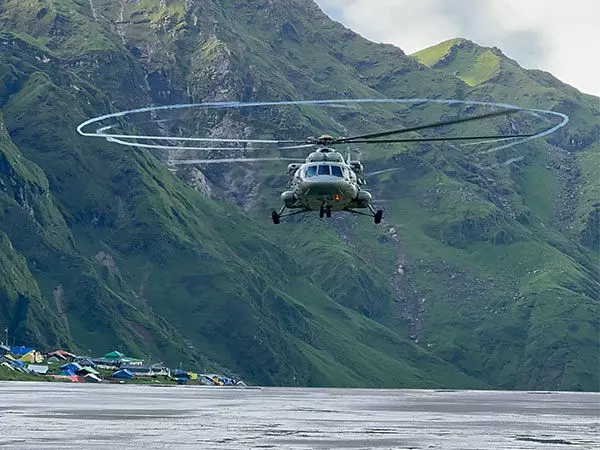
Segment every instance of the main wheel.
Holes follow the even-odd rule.
[[[280,215],[276,212],[278,211],[273,210],[271,214],[271,217],[274,224],[279,224],[280,222]]]
[[[382,210],[379,210],[375,213],[374,218],[374,223],[376,224],[380,224],[381,220],[382,220],[383,212]]]
[[[325,214],[325,210],[324,206],[321,206],[319,212],[319,217],[322,218],[323,218]]]
[[[327,218],[331,218],[331,206],[329,205],[328,204],[325,208],[325,213]]]

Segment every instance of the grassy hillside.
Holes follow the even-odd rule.
[[[524,70],[494,49],[485,49],[463,40],[454,40],[410,57],[392,46],[371,43],[327,18],[314,3],[303,1],[141,1],[121,3],[115,0],[18,2],[7,0],[1,6],[0,105],[6,124],[0,124],[0,181],[11,188],[0,192],[7,220],[0,221],[0,292],[14,305],[0,313],[0,326],[8,323],[12,337],[41,345],[66,345],[99,352],[118,347],[135,356],[196,364],[203,370],[218,368],[260,384],[413,387],[489,387],[543,389],[596,389],[598,384],[598,290],[596,177],[597,149],[596,97],[586,96],[543,73]],[[368,170],[398,169],[369,179],[371,191],[386,203],[384,225],[341,215],[324,222],[312,216],[298,217],[276,228],[268,222],[268,213],[285,187],[285,163],[259,166],[250,164],[207,165],[171,173],[156,154],[78,136],[74,126],[89,117],[144,105],[197,101],[388,97],[482,98],[565,112],[571,116],[570,128],[546,140],[487,155],[472,147],[388,145],[361,151]],[[430,104],[409,108],[378,105],[343,108],[287,108],[244,111],[192,111],[141,118],[123,126],[178,135],[261,138],[360,133],[453,117],[473,111]],[[528,118],[490,120],[484,125],[492,132],[532,125]],[[21,296],[38,307],[18,308]],[[455,132],[479,132],[474,123]]]

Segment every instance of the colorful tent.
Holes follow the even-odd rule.
[[[48,357],[56,356],[57,357],[64,360],[73,359],[77,356],[69,352],[64,350],[59,349],[54,351],[47,354]]]
[[[83,367],[79,370],[76,372],[80,375],[84,376],[87,374],[99,375],[100,373],[93,368],[88,366],[84,366],[86,367]]]
[[[60,369],[66,372],[67,371],[73,372],[74,373],[82,369],[82,366],[77,363],[72,362],[70,363],[65,364],[61,366],[60,365]]]
[[[107,360],[119,360],[123,358],[124,356],[124,354],[118,351],[113,351],[106,354],[105,354],[103,358]]]
[[[30,364],[26,367],[31,371],[34,372],[39,375],[45,375],[48,371],[49,369],[47,365],[38,365]]]
[[[22,346],[14,346],[16,347],[12,347],[10,351],[13,355],[24,355],[34,350],[34,348]]]
[[[91,359],[87,357],[82,357],[84,358],[79,358],[74,362],[76,362],[82,366],[89,366],[94,367],[97,365]]]
[[[39,363],[43,362],[44,359],[41,353],[37,352],[36,350],[32,350],[21,357],[19,360],[28,363]]]
[[[86,382],[99,383],[103,381],[96,375],[92,373],[88,373],[83,377]]]
[[[113,373],[112,376],[113,378],[130,379],[134,378],[135,374],[130,371],[126,369],[122,369]]]

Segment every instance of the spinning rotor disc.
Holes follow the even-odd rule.
[[[426,99],[399,98],[401,99],[353,99],[313,100],[274,102],[218,102],[170,105],[142,108],[105,115],[90,119],[80,124],[77,128],[78,133],[84,136],[100,138],[125,146],[153,149],[190,151],[198,152],[314,149],[320,146],[334,146],[342,144],[377,144],[457,141],[477,141],[469,145],[497,142],[501,144],[478,153],[490,153],[549,135],[566,125],[569,120],[567,115],[552,111],[524,108],[509,104],[460,100]],[[163,111],[201,109],[205,110],[261,107],[270,106],[304,106],[308,105],[339,106],[354,104],[428,104],[481,106],[499,108],[493,112],[380,132],[335,138],[330,136],[300,140],[294,139],[243,139],[127,134],[112,132],[116,125],[101,126],[94,131],[84,131],[95,124],[97,125],[108,120],[128,117],[142,113],[152,113]],[[446,126],[482,120],[495,117],[512,115],[520,112],[536,117],[553,116],[563,119],[560,123],[537,133],[521,134],[485,134],[470,136],[423,137],[409,138],[395,137],[404,134]],[[188,164],[207,164],[237,162],[286,161],[296,161],[300,159],[283,157],[271,158],[234,157],[230,158],[174,160],[169,165]],[[149,142],[172,142],[175,144],[158,144]]]

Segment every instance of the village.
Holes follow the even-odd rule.
[[[41,380],[81,383],[136,383],[223,386],[234,386],[243,387],[247,385],[242,381],[216,374],[199,373],[189,370],[169,368],[162,362],[144,366],[144,360],[135,358],[129,357],[118,351],[112,351],[100,357],[79,356],[65,350],[59,349],[45,353],[39,351],[34,348],[25,346],[9,346],[2,343],[0,347],[0,369],[31,376]]]

